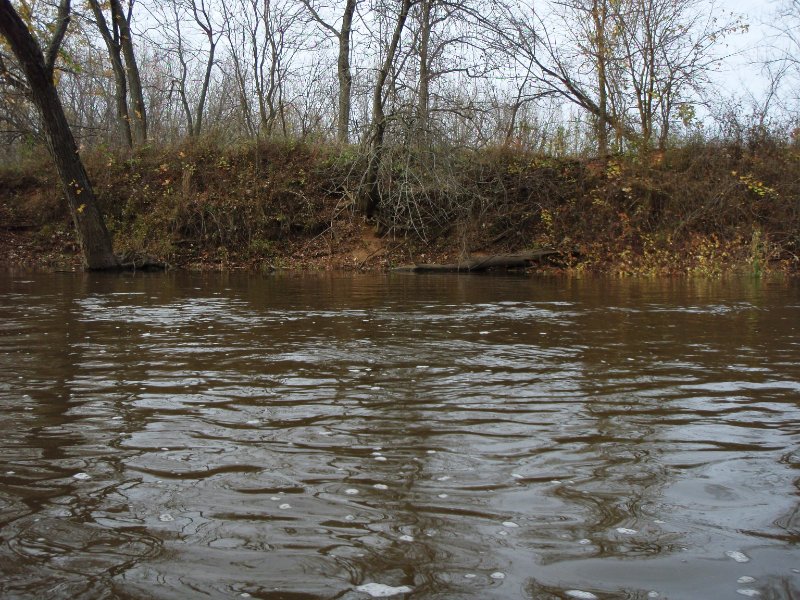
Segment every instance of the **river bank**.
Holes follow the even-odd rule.
[[[558,251],[535,268],[546,271],[632,275],[716,275],[729,272],[797,272],[800,267],[800,183],[796,176],[800,155],[796,148],[771,145],[755,149],[708,143],[643,156],[574,159],[546,157],[503,147],[466,152],[450,151],[412,151],[391,160],[382,176],[383,215],[380,223],[367,223],[356,209],[365,162],[354,147],[279,141],[227,146],[219,140],[205,139],[176,147],[147,149],[131,156],[96,147],[83,154],[117,251],[128,260],[152,259],[181,270],[387,270],[403,264],[458,262],[465,259],[546,248]],[[0,261],[7,266],[49,270],[78,269],[80,262],[65,202],[46,155],[34,152],[16,165],[0,169]]]

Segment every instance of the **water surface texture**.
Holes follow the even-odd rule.
[[[454,275],[250,276],[54,274],[0,276],[0,596],[4,598],[358,598],[394,593],[394,598],[641,598],[800,598],[800,288],[796,282],[659,280],[653,281],[573,280]]]

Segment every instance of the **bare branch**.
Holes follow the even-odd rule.
[[[59,5],[55,31],[53,36],[45,52],[45,69],[52,75],[58,55],[70,22],[70,0],[61,0]]]

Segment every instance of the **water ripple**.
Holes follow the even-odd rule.
[[[105,589],[152,598],[207,596],[355,597],[357,586],[373,581],[414,589],[415,597],[508,598],[525,589],[533,597],[562,597],[569,590],[590,590],[598,597],[644,597],[653,588],[670,597],[724,597],[744,572],[725,553],[741,553],[762,592],[788,599],[796,587],[800,534],[797,489],[800,364],[798,291],[789,284],[762,289],[750,285],[543,281],[520,278],[282,279],[207,280],[167,277],[61,279],[56,293],[42,280],[0,282],[0,533],[1,594],[11,597],[100,597]],[[666,579],[659,574],[679,571],[686,576]]]

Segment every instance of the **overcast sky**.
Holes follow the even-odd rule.
[[[766,37],[772,33],[769,25],[780,4],[780,0],[719,0],[719,5],[723,10],[730,11],[743,16],[745,21],[749,26],[749,32],[731,37],[728,41],[730,52],[740,52],[726,61],[726,72],[722,73],[720,81],[727,87],[737,86],[741,88],[740,92],[744,94],[748,90],[757,95],[761,92],[764,86],[764,81],[760,73],[761,69],[757,62],[765,53]]]

